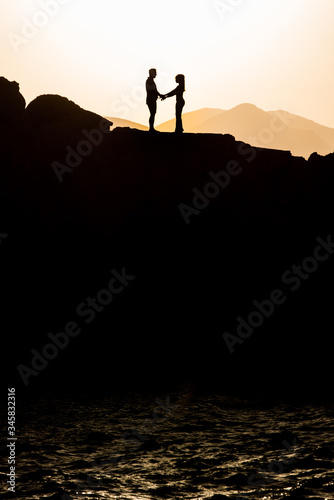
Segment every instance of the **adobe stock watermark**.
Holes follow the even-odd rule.
[[[102,119],[99,125],[99,129],[93,129],[90,131],[82,130],[83,139],[77,144],[75,149],[70,146],[65,147],[67,153],[64,164],[54,160],[51,165],[56,175],[59,182],[62,183],[64,179],[64,175],[70,173],[80,165],[85,157],[88,157],[93,151],[93,150],[101,145],[106,135],[110,133],[111,122],[106,119]]]
[[[244,2],[244,0],[214,0],[212,4],[214,8],[214,9],[221,21],[225,21],[228,14],[230,14],[235,11],[237,7],[241,6]]]
[[[51,332],[47,335],[49,341],[39,351],[35,348],[31,350],[32,358],[29,366],[21,364],[16,367],[25,386],[28,386],[30,377],[36,377],[48,366],[50,361],[56,359],[60,351],[62,351],[67,348],[71,339],[79,336],[82,331],[78,321],[70,321],[64,327],[62,331],[55,334]],[[113,299],[114,295],[118,295],[123,292],[130,282],[134,280],[136,276],[128,275],[124,267],[120,273],[114,269],[111,272],[112,277],[108,283],[107,287],[100,290],[95,297],[88,297],[76,307],[76,313],[79,318],[84,318],[84,322],[88,324],[92,323],[95,319],[97,315],[104,311],[106,307],[110,305]]]
[[[268,465],[266,470],[259,470],[255,473],[250,474],[247,481],[248,486],[253,487],[251,488],[269,485],[275,481],[273,475],[283,474],[286,470],[286,466],[293,464],[297,460],[299,455],[307,448],[298,446],[297,438],[293,438],[293,441],[291,445],[285,438],[281,443],[286,450],[282,456],[277,458],[277,460],[272,460]],[[236,500],[243,500],[244,497],[236,497]]]
[[[227,188],[231,181],[231,178],[238,176],[242,172],[242,168],[237,160],[232,160],[227,163],[225,170],[215,173],[212,170],[208,175],[212,178],[204,187],[201,192],[197,187],[193,189],[194,196],[191,204],[180,203],[178,207],[183,218],[186,224],[190,225],[190,219],[192,215],[199,215],[210,203],[214,199],[218,197],[225,188]],[[246,160],[249,164],[256,159],[259,149],[269,145],[274,139],[276,134],[283,132],[295,117],[284,111],[278,111],[273,114],[268,126],[261,129],[256,137],[248,137],[248,144],[241,142],[238,147],[238,154],[241,156],[247,156]]]
[[[17,442],[16,431],[16,388],[8,388],[8,406],[7,415],[8,435],[7,440],[8,456],[8,460],[7,460],[9,471],[7,474],[8,480],[7,478],[8,489],[11,493],[15,493],[16,491],[17,462],[16,457],[16,446]]]
[[[39,5],[40,9],[35,12],[30,18],[22,17],[22,23],[20,33],[16,33],[12,32],[8,33],[8,39],[14,51],[18,54],[21,48],[26,45],[37,36],[41,29],[43,29],[49,24],[50,20],[56,17],[60,13],[61,7],[68,4],[73,0],[40,0]]]
[[[124,455],[111,455],[105,460],[99,462],[95,461],[91,463],[91,467],[94,467],[96,473],[99,472],[99,469],[103,468],[104,475],[110,469],[125,462],[127,455],[140,450],[141,446],[146,442],[149,443],[150,437],[142,433],[149,431],[151,433],[155,432],[157,427],[172,417],[175,412],[182,407],[189,398],[190,391],[186,391],[178,400],[176,403],[171,403],[169,395],[167,396],[165,402],[158,398],[154,401],[158,404],[153,410],[152,415],[153,419],[145,419],[142,426],[137,430],[126,431],[121,437],[124,442],[128,439],[133,439],[135,442],[133,446]],[[95,489],[103,484],[103,480],[94,478],[91,474],[84,481],[80,481],[76,486],[76,493],[80,492],[83,494],[88,489]],[[71,496],[65,493],[60,497],[64,500],[75,500]],[[165,414],[165,416],[160,417],[161,414]]]
[[[266,319],[268,319],[273,315],[277,308],[285,303],[288,297],[286,293],[281,288],[277,288],[272,291],[267,299],[260,301],[257,300],[253,301],[254,310],[247,315],[247,320],[240,316],[237,317],[237,321],[236,334],[225,332],[222,336],[228,349],[232,355],[235,351],[235,346],[243,344],[246,340],[250,338],[256,329],[260,328],[264,323]],[[300,265],[294,265],[282,275],[281,282],[289,287],[287,291],[295,292],[301,287],[302,283],[309,279],[311,275],[317,271],[320,263],[327,261],[334,252],[334,246],[331,235],[328,236],[326,241],[320,237],[317,238],[317,245],[313,252],[313,256],[305,258]]]
[[[283,110],[275,112],[272,116],[268,125],[268,127],[264,127],[258,132],[256,136],[251,136],[247,137],[247,141],[252,145],[259,148],[268,147],[274,140],[276,135],[284,131],[291,123],[295,118],[295,116]]]
[[[144,85],[135,85],[129,93],[123,94],[112,102],[110,109],[112,116],[116,118],[126,119],[130,117],[132,111],[136,109],[146,101],[146,90]],[[161,91],[160,86],[170,75],[168,72],[158,72],[155,81],[159,90]]]
[[[223,190],[228,187],[233,177],[237,177],[243,171],[238,161],[232,160],[227,163],[225,170],[222,170],[216,173],[212,171],[209,174],[211,180],[205,185],[201,191],[197,188],[192,189],[194,195],[192,202],[192,206],[181,202],[178,206],[180,212],[186,224],[190,225],[190,217],[194,215],[198,215],[207,208],[211,201],[219,196]],[[255,158],[257,154],[255,148],[249,147],[244,143],[240,143],[238,147],[238,153],[242,156],[249,155],[246,159],[248,163],[252,162]]]

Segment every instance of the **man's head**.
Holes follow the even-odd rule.
[[[150,69],[149,72],[149,76],[153,78],[155,78],[157,76],[157,72],[156,69]]]

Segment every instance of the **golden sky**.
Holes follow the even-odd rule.
[[[266,110],[284,109],[334,128],[334,67],[333,62],[334,40],[334,0],[53,0],[1,0],[1,76],[18,81],[22,92],[28,103],[39,95],[47,93],[63,95],[85,108],[105,116],[115,116],[146,124],[148,120],[148,110],[145,103],[145,85],[148,69],[154,67],[158,70],[157,87],[162,94],[175,88],[175,74],[184,73],[186,77],[185,112],[207,107],[229,109],[246,101]],[[157,124],[174,117],[174,98],[158,104]]]

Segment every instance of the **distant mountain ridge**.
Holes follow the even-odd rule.
[[[203,118],[202,122],[193,123],[197,112],[184,114],[184,122],[186,131],[196,133],[230,133],[237,139],[258,147],[286,150],[290,150],[293,155],[307,158],[314,152],[324,155],[334,152],[334,129],[320,125],[313,121],[281,110],[267,112],[251,104],[242,104],[229,110],[216,113],[212,116],[212,110],[199,110],[198,114]],[[173,130],[175,121],[171,120],[160,125],[157,130],[164,131]]]
[[[252,104],[242,104],[228,110],[205,108],[183,114],[183,120],[185,132],[192,133],[207,133],[230,134],[238,140],[243,141],[257,147],[284,150],[289,150],[295,156],[301,156],[307,159],[314,151],[323,156],[334,152],[334,129],[319,124],[313,121],[282,110],[270,111],[265,111]],[[115,126],[135,128],[147,131],[147,127],[125,120],[110,118]],[[175,127],[175,118],[156,126],[160,132],[173,132]]]

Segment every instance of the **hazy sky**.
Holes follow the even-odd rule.
[[[50,93],[63,95],[85,108],[106,116],[116,116],[146,124],[148,119],[144,88],[148,69],[154,66],[158,71],[157,86],[162,94],[175,88],[175,74],[184,73],[186,77],[185,112],[207,107],[227,109],[245,102],[252,103],[266,110],[283,109],[306,117],[328,126],[334,127],[334,68],[333,61],[334,39],[334,0],[53,0],[0,0],[1,54],[1,75],[19,82],[22,93],[28,103],[40,94]],[[174,98],[158,104],[157,124],[174,117]]]

